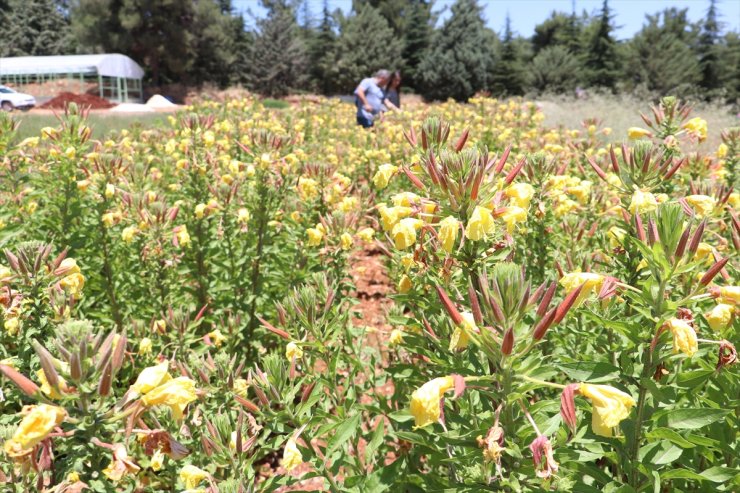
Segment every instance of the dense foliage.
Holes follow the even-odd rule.
[[[328,100],[272,111],[254,99],[198,104],[176,115],[160,128],[133,128],[93,141],[85,111],[70,106],[56,125],[20,141],[15,120],[0,113],[0,435],[0,489],[13,492],[48,491],[238,493],[310,490],[365,492],[476,491],[735,491],[739,488],[737,379],[738,287],[740,129],[711,129],[677,98],[665,98],[626,136],[616,136],[599,120],[586,120],[580,128],[545,128],[541,110],[533,103],[476,97],[467,104],[420,105],[387,117],[369,131],[354,126],[354,107]],[[368,267],[356,259],[383,251],[391,300],[358,299],[356,281]],[[370,318],[359,318],[367,304],[382,308]]]
[[[154,2],[141,0],[6,0],[8,6],[0,8],[0,36],[7,42],[0,45],[0,56],[41,55],[96,52],[118,52],[130,55],[147,69],[149,82],[155,86],[167,83],[241,85],[266,95],[281,95],[297,91],[317,92],[326,95],[351,93],[358,81],[381,68],[402,71],[405,85],[428,99],[462,101],[483,90],[497,97],[542,92],[574,93],[577,87],[661,95],[667,92],[708,99],[720,98],[735,104],[740,96],[740,41],[735,23],[723,21],[714,0],[707,0],[707,15],[699,22],[688,21],[686,9],[668,8],[646,17],[643,28],[628,40],[615,39],[615,18],[607,0],[597,12],[554,12],[531,33],[514,33],[503,19],[486,19],[489,25],[503,26],[499,34],[486,26],[478,0],[455,0],[444,22],[438,22],[438,10],[432,0],[355,0],[348,15],[324,2],[321,9],[306,0],[260,0],[265,13],[245,29],[245,22],[229,0],[211,0]]]

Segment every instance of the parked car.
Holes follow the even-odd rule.
[[[8,87],[0,85],[0,108],[4,111],[11,111],[17,108],[26,111],[30,109],[36,105],[36,101],[34,97],[28,94],[20,93]]]

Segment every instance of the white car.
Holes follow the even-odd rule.
[[[36,101],[34,97],[30,95],[18,92],[8,87],[0,85],[0,109],[4,111],[11,111],[16,108],[26,111],[30,109],[36,105]]]

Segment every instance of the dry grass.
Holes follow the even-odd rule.
[[[585,100],[555,96],[545,97],[537,101],[544,113],[546,126],[563,126],[567,128],[579,128],[582,121],[588,118],[598,118],[603,121],[603,125],[612,128],[611,141],[623,141],[626,137],[628,128],[633,126],[646,127],[640,116],[640,112],[650,114],[650,109],[651,102],[628,96],[609,96],[597,95]],[[720,143],[720,133],[723,129],[740,125],[740,118],[731,112],[730,107],[717,104],[695,104],[692,115],[701,117],[707,120],[709,131],[708,139],[698,149],[702,151],[711,151]]]

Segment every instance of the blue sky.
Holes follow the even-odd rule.
[[[479,0],[479,4],[484,7],[484,17],[489,27],[497,31],[502,31],[506,14],[510,14],[513,30],[520,35],[527,37],[533,34],[535,25],[546,19],[553,10],[570,12],[573,4],[571,0]],[[616,34],[621,39],[630,37],[642,27],[646,14],[652,14],[668,7],[687,8],[689,17],[693,22],[704,17],[710,0],[611,0],[609,3],[615,14],[614,22],[618,27]],[[720,0],[718,8],[724,31],[740,30],[740,0]],[[233,0],[235,8],[239,11],[245,13],[249,10],[258,17],[265,14],[260,7],[258,0]],[[580,13],[584,10],[591,13],[599,11],[603,0],[575,0],[576,11]],[[437,11],[442,11],[441,20],[450,14],[449,7],[455,0],[436,0],[434,4]],[[340,8],[347,13],[351,8],[352,0],[329,0],[330,9]],[[314,15],[319,16],[324,0],[309,0],[309,7]],[[244,15],[248,25],[253,22],[249,15]]]

